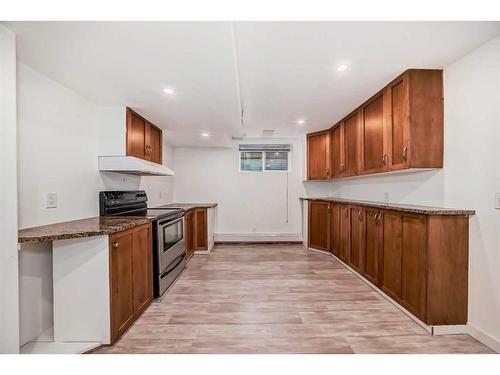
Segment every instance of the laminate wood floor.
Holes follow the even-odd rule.
[[[161,301],[155,301],[116,344],[99,349],[96,353],[491,353],[491,350],[468,335],[432,336],[333,258],[304,251],[302,245],[279,244],[275,245],[217,245],[210,255],[194,255],[185,271]]]

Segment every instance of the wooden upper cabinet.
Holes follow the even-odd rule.
[[[145,159],[146,157],[145,144],[146,140],[146,123],[144,119],[133,112],[129,109],[127,109],[127,156],[133,156],[138,158]]]
[[[442,168],[444,149],[443,90],[443,75],[441,70],[432,70],[410,69],[398,77],[370,99],[332,128],[327,136],[325,131],[308,134],[308,179],[323,179],[344,177],[412,168]],[[329,136],[330,142],[325,142]],[[328,161],[324,160],[330,154]]]
[[[343,125],[340,123],[333,127],[330,131],[330,148],[331,160],[330,165],[331,173],[331,177],[334,178],[340,177],[344,175],[344,168],[343,170],[344,162],[343,135]]]
[[[345,160],[343,168],[344,176],[353,176],[359,174],[359,160],[360,156],[359,151],[359,132],[360,128],[359,113],[357,110],[343,121],[343,134],[344,132],[343,140],[344,156]]]
[[[307,180],[315,180],[330,179],[330,139],[329,130],[308,134],[307,139],[307,171],[308,173]]]
[[[386,148],[387,144],[386,137],[386,133],[384,123],[384,100],[383,93],[381,92],[361,107],[361,135],[360,139],[361,143],[361,169],[362,173],[371,173],[383,171],[388,169],[388,159]]]
[[[163,163],[163,131],[129,108],[127,108],[127,141],[126,139],[127,148],[126,152],[127,156],[132,156],[160,164]]]
[[[163,152],[162,141],[162,131],[158,128],[152,124],[146,121],[146,141],[145,145],[146,155],[146,159],[159,164],[162,164],[162,156]]]
[[[387,121],[389,169],[394,170],[409,168],[443,168],[444,142],[443,95],[443,75],[441,70],[422,70],[412,69],[407,71],[388,85],[384,91],[387,107],[386,123]]]
[[[308,236],[308,247],[325,251],[330,251],[330,205],[328,202],[320,201],[309,201],[308,208],[308,229],[309,227]]]

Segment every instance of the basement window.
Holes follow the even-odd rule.
[[[240,156],[240,172],[285,172],[289,171],[289,154],[291,149],[290,145],[264,144],[240,144],[239,148]]]

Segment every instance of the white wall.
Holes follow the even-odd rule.
[[[355,199],[384,200],[384,192],[389,193],[389,200],[395,202],[475,209],[477,213],[470,221],[469,323],[474,328],[491,336],[500,344],[500,211],[494,209],[495,193],[500,191],[500,36],[447,67],[445,71],[445,168],[441,170],[404,175],[366,177],[330,183],[306,183],[307,196],[338,196]]]
[[[125,107],[99,107],[44,75],[19,62],[17,75],[18,92],[19,162],[18,166],[19,180],[19,226],[22,228],[94,216],[99,215],[98,191],[108,189],[134,189],[145,188],[153,204],[166,204],[173,200],[173,177],[142,177],[113,173],[99,173],[96,158],[100,155],[125,155]],[[56,192],[58,196],[58,208],[45,209],[45,197],[48,192]],[[165,144],[165,160],[172,160],[172,150]]]
[[[17,235],[17,207],[16,134],[16,63],[15,34],[0,24],[0,205],[1,209],[0,218],[0,353],[17,353],[19,349],[18,282]]]
[[[116,173],[99,173],[98,168],[98,155],[125,155],[125,106],[107,107],[98,106],[42,74],[19,62],[17,68],[18,175],[19,211],[19,228],[23,228],[95,216],[99,216],[98,191],[110,189],[145,189],[153,206],[173,202],[173,177],[142,177]],[[52,280],[51,256],[52,252],[51,244],[34,244],[21,246],[19,274],[20,286],[20,318],[21,346],[47,330],[52,324],[52,295],[50,291]],[[45,208],[46,195],[50,192],[58,193],[58,208]],[[173,170],[172,148],[164,144],[165,160]],[[15,176],[15,147],[13,157],[2,157],[1,160],[9,160]],[[9,149],[16,142],[9,142],[9,148],[3,146],[1,152],[13,152]],[[15,223],[16,215],[6,215],[9,223]],[[14,232],[14,251],[17,238],[17,226]],[[13,80],[14,89],[13,93],[15,101],[15,80]],[[15,141],[15,131],[12,135]]]
[[[257,173],[247,172],[239,172],[239,161],[238,142],[233,142],[232,148],[176,148],[174,154],[176,170],[175,195],[176,202],[218,202],[215,233],[218,239],[223,235],[237,236],[242,235],[266,236],[271,235],[294,235],[296,240],[301,240],[301,221],[299,196],[303,194],[302,179],[303,141],[295,139],[270,141],[265,139],[258,140],[252,139],[252,142],[292,143],[292,158],[290,173],[276,172]],[[288,181],[288,198],[287,195],[287,179]],[[246,140],[242,143],[251,143]]]

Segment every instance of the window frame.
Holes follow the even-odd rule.
[[[242,152],[243,153],[249,151],[240,151],[239,149],[238,154],[238,160],[239,172],[242,173],[287,173],[291,172],[291,150],[289,151],[278,151],[281,152],[286,152],[287,154],[287,169],[285,170],[270,170],[266,169],[266,153],[269,152],[274,152],[272,151],[252,151],[255,152],[260,152],[262,155],[261,159],[262,163],[262,170],[259,171],[255,170],[242,170],[241,165]]]

